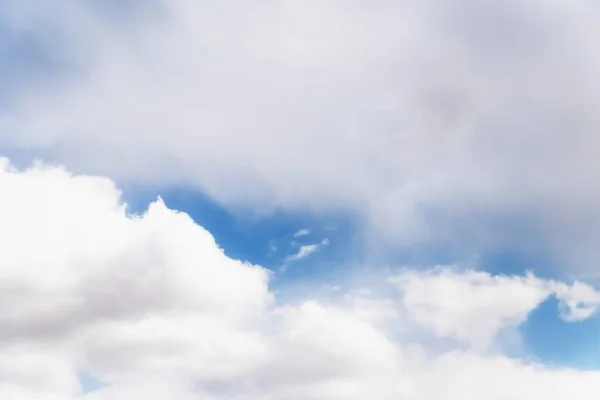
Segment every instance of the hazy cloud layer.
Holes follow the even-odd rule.
[[[1,145],[63,161],[76,170],[106,174],[116,179],[192,184],[230,206],[343,209],[362,215],[372,228],[399,246],[437,243],[465,251],[507,247],[546,251],[573,272],[597,273],[597,244],[600,234],[597,206],[600,199],[598,157],[599,61],[597,47],[599,7],[595,2],[532,1],[333,1],[230,2],[157,0],[149,3],[132,0],[113,7],[96,1],[26,2],[2,1],[0,19],[14,39],[29,38],[53,68],[5,95],[8,106],[0,114]]]

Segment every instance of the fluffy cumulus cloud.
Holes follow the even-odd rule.
[[[594,318],[600,306],[600,293],[588,283],[559,276],[596,275],[600,234],[598,149],[600,64],[595,38],[599,36],[600,5],[592,1],[368,0],[218,2],[213,0],[37,1],[0,0],[0,151],[22,161],[46,159],[21,169],[0,157],[0,398],[14,400],[289,400],[580,399],[596,399],[600,390],[600,372],[555,367],[531,360],[526,343],[519,342],[519,328],[533,311],[552,296],[559,302],[556,312],[565,324]],[[339,275],[327,295],[317,289],[286,296],[273,286],[269,269],[228,257],[208,231],[158,198],[140,214],[130,212],[117,186],[127,182],[193,187],[232,209],[340,212],[355,216],[372,241],[387,241],[400,251],[431,246],[461,256],[491,250],[530,250],[567,269],[547,280],[533,274],[499,275],[458,266],[395,269],[379,280],[382,270],[354,285]],[[293,235],[304,243],[286,261],[300,260],[329,245],[328,239],[307,243],[308,229]]]
[[[2,254],[0,258],[0,301],[3,310],[0,314],[0,341],[6,355],[2,381],[30,383],[33,388],[72,390],[77,381],[75,372],[91,368],[101,379],[118,380],[120,374],[137,373],[143,370],[193,372],[194,376],[217,379],[222,376],[233,377],[264,354],[264,344],[254,333],[244,334],[271,303],[267,270],[227,258],[209,233],[197,225],[186,215],[171,211],[159,200],[151,205],[143,216],[129,216],[112,182],[106,179],[71,175],[59,168],[34,167],[23,173],[14,172],[4,160],[0,181],[1,192],[0,209]]]
[[[582,320],[592,315],[600,299],[596,289],[579,282],[571,284],[528,276],[500,276],[443,267],[426,272],[407,269],[392,274],[389,284],[399,290],[371,296],[365,290],[350,291],[336,299],[303,298],[285,305],[278,300],[269,285],[269,270],[228,258],[212,237],[185,214],[169,209],[159,198],[142,215],[130,214],[113,182],[103,177],[70,174],[63,168],[39,164],[19,171],[3,158],[0,168],[0,283],[0,398],[23,400],[126,400],[134,398],[153,400],[358,399],[497,399],[566,398],[595,399],[600,391],[600,373],[553,368],[507,356],[483,345],[491,344],[503,328],[523,322],[529,312],[554,293],[561,300],[565,320]],[[453,345],[441,351],[407,333],[427,330],[435,340],[453,339]],[[86,393],[79,380],[83,373],[101,382],[101,388]]]
[[[521,247],[525,236],[528,248],[547,252],[577,272],[596,273],[600,189],[597,164],[600,67],[596,44],[600,7],[596,2],[463,0],[353,1],[288,1],[228,2],[177,0],[106,2],[95,1],[27,2],[10,0],[1,2],[0,17],[8,47],[20,45],[46,66],[32,76],[4,96],[0,122],[0,144],[26,154],[45,154],[81,172],[106,174],[117,179],[149,180],[168,184],[191,183],[228,206],[342,209],[357,213],[379,232],[403,246],[434,242],[470,250],[499,246]]]
[[[529,273],[526,277],[512,276],[493,276],[485,272],[467,271],[458,273],[448,268],[440,268],[427,272],[408,271],[388,279],[404,293],[403,302],[407,310],[418,323],[429,327],[439,336],[452,338],[481,349],[489,347],[503,329],[520,325],[527,317],[529,313],[550,296],[554,294],[561,303],[562,312],[561,317],[566,321],[572,322],[589,318],[600,304],[600,294],[592,287],[580,282],[570,285],[560,282],[539,279]]]

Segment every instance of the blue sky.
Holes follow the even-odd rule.
[[[419,2],[266,1],[254,4],[158,0],[150,2],[45,1],[34,7],[15,0],[0,0],[0,249],[0,311],[0,349],[8,361],[0,364],[0,398],[81,400],[164,399],[409,399],[549,398],[561,399],[600,393],[600,272],[597,245],[600,235],[597,140],[600,76],[592,38],[598,36],[598,6],[537,1],[475,2],[470,0]]]
[[[528,347],[532,355],[548,363],[555,365],[564,365],[584,369],[600,369],[599,357],[600,347],[597,337],[600,330],[600,320],[595,318],[575,324],[566,324],[555,314],[559,303],[554,299],[549,299],[538,308],[534,310],[527,323],[521,328]]]

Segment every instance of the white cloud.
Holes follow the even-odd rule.
[[[0,172],[0,221],[0,240],[3,250],[0,255],[0,347],[5,355],[15,352],[18,362],[6,361],[5,374],[0,364],[0,375],[12,382],[26,382],[28,387],[59,388],[72,392],[76,368],[89,369],[103,379],[118,380],[119,375],[148,368],[166,371],[175,370],[201,377],[234,376],[262,357],[264,345],[256,335],[244,333],[244,326],[264,313],[271,303],[267,270],[227,258],[209,233],[197,225],[186,215],[169,210],[160,200],[152,204],[144,215],[128,217],[118,191],[108,179],[71,175],[61,169],[38,166],[21,173],[12,171],[3,160]]]
[[[311,244],[309,245],[302,245],[297,252],[287,257],[286,256],[286,261],[290,262],[292,261],[296,261],[304,258],[318,251],[321,245],[317,244]]]
[[[318,251],[323,247],[328,246],[330,242],[328,238],[324,238],[321,242],[317,244],[301,245],[297,252],[293,254],[286,257],[285,261],[288,262],[298,261],[299,260],[305,258],[314,253]]]
[[[310,230],[309,230],[305,228],[297,231],[293,236],[293,237],[298,238],[296,237],[308,236],[310,234]]]
[[[600,304],[600,293],[589,285],[580,282],[576,282],[570,286],[562,284],[555,284],[554,290],[558,299],[563,303],[563,312],[562,316],[564,320],[574,322],[586,319],[598,311]]]
[[[498,321],[519,323],[540,302],[548,287],[572,310],[571,320],[588,316],[577,305],[583,303],[586,309],[597,302],[598,294],[592,287],[526,277],[500,277],[474,272],[407,272],[394,281],[402,287],[402,299],[372,297],[377,292],[359,291],[343,300],[326,302],[308,297],[296,304],[276,304],[269,289],[267,270],[230,259],[219,249],[211,235],[185,215],[169,209],[159,199],[142,215],[128,215],[118,191],[109,179],[71,174],[62,169],[39,165],[22,172],[12,169],[4,159],[0,171],[0,283],[0,398],[22,400],[123,400],[127,399],[254,400],[302,399],[306,400],[391,399],[521,399],[540,398],[559,400],[573,396],[579,399],[595,399],[600,390],[600,373],[552,368],[482,351],[476,344],[488,339]],[[401,308],[418,313],[425,311],[424,323],[430,330],[465,337],[476,346],[430,355],[425,343],[404,340],[391,334],[395,324],[410,329]],[[108,387],[86,395],[78,395],[77,372],[84,371],[106,383]],[[468,324],[474,333],[465,334],[460,325]]]
[[[13,0],[2,2],[1,19],[17,37],[37,38],[43,51],[53,55],[53,65],[66,65],[53,80],[30,80],[9,96],[0,121],[1,144],[24,151],[47,154],[81,171],[101,172],[117,179],[145,180],[167,184],[192,183],[228,206],[305,208],[354,211],[400,246],[438,242],[455,247],[520,246],[525,237],[528,245],[550,252],[571,269],[597,271],[599,223],[595,210],[599,201],[597,155],[599,60],[593,38],[599,35],[599,8],[594,2],[532,1],[402,1],[306,1],[234,3],[162,0],[103,13],[90,2],[61,1],[38,4]],[[512,226],[512,218],[527,218],[526,230]]]
[[[448,268],[440,268],[423,273],[409,270],[389,280],[403,291],[403,304],[416,322],[432,329],[439,336],[453,338],[482,350],[493,344],[499,333],[504,329],[518,326],[527,319],[528,314],[554,293],[560,301],[564,311],[562,316],[564,320],[571,322],[588,318],[596,311],[600,301],[600,293],[590,286],[576,281],[573,285],[537,278],[531,274],[524,276],[493,276],[488,273],[476,271],[456,272]]]
[[[452,338],[471,344],[480,349],[485,349],[493,343],[496,336],[506,326],[517,325],[524,321],[528,314],[532,310],[550,295],[550,291],[545,287],[544,283],[531,276],[523,278],[517,277],[495,277],[483,272],[469,272],[462,274],[457,274],[446,269],[436,273],[423,274],[410,271],[391,280],[402,289],[404,296],[404,305],[417,322],[429,327],[438,335]]]

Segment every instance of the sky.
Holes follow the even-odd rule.
[[[596,399],[600,393],[600,166],[599,149],[600,63],[598,52],[600,5],[593,1],[517,0],[260,0],[256,2],[196,0],[41,0],[34,2],[0,0],[0,398],[23,400],[279,400]]]

